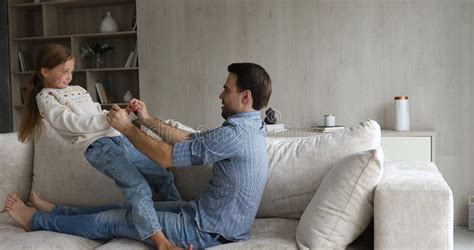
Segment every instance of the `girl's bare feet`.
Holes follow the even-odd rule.
[[[27,231],[31,231],[31,223],[33,214],[36,212],[36,209],[31,207],[27,207],[25,204],[19,197],[16,193],[11,193],[7,196],[5,208],[7,212],[12,219],[24,229]]]
[[[31,191],[30,195],[30,199],[31,203],[38,211],[45,212],[52,212],[55,206],[54,204],[44,200],[34,191]]]

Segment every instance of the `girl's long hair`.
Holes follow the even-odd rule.
[[[70,50],[60,45],[50,43],[52,44],[47,44],[40,49],[36,55],[35,60],[35,73],[30,79],[26,91],[26,96],[25,105],[23,109],[22,117],[18,134],[18,138],[20,142],[27,142],[33,139],[36,135],[40,135],[41,131],[41,120],[42,118],[39,111],[36,100],[36,96],[44,87],[44,80],[40,69],[48,69],[50,70],[61,64],[65,63],[73,58]]]

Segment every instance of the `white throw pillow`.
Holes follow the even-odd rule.
[[[297,242],[300,249],[344,249],[361,234],[370,222],[373,215],[373,199],[374,191],[382,176],[384,159],[382,150],[379,148],[351,155],[340,160],[336,164],[323,180],[311,201],[306,208],[300,220],[296,233]]]

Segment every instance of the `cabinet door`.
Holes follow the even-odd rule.
[[[426,137],[382,137],[381,141],[381,145],[385,156],[385,160],[392,161],[432,161],[432,155],[431,148],[432,138],[428,136]]]

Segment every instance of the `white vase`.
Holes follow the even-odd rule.
[[[133,98],[133,94],[128,90],[124,95],[123,98],[124,102],[127,103]]]
[[[104,33],[105,32],[117,32],[118,30],[118,26],[116,22],[113,17],[112,17],[110,12],[107,12],[107,16],[102,20],[100,28],[100,32]]]
[[[396,96],[395,99],[395,124],[394,129],[398,131],[410,131],[409,110],[408,97],[406,96]]]

